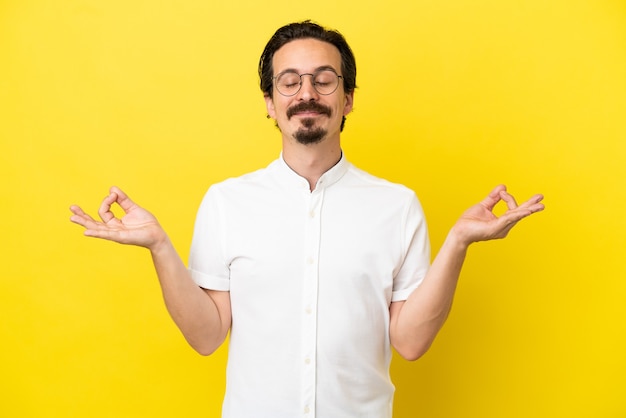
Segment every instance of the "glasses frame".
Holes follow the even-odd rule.
[[[319,94],[325,96],[333,94],[337,90],[341,80],[343,79],[343,76],[338,74],[334,69],[330,68],[322,68],[317,70],[312,73],[304,73],[300,74],[293,70],[286,70],[278,74],[272,78],[274,82],[274,86],[278,92],[280,94],[285,97],[292,97],[298,94],[302,87],[303,83],[302,76],[311,76],[311,83],[315,91]],[[327,93],[323,93],[318,90],[315,80],[316,75],[324,71],[328,71],[334,73],[337,77],[337,83],[335,87],[331,92]],[[285,94],[280,91],[276,82],[278,78],[287,73],[298,75],[300,78],[299,86],[297,90],[292,94]]]

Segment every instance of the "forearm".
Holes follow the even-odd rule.
[[[86,236],[114,241],[123,244],[144,247],[150,250],[162,290],[166,306],[173,319],[191,346],[201,353],[208,355],[222,344],[230,327],[231,318],[230,309],[230,300],[228,292],[205,291],[194,283],[187,269],[176,252],[167,235],[153,215],[133,202],[123,191],[116,187],[111,187],[109,195],[103,200],[98,212],[102,221],[97,221],[76,205],[69,207],[73,214],[71,221],[84,227]],[[117,218],[110,209],[117,202],[126,214],[121,218]]]
[[[414,360],[422,356],[429,348],[448,316],[467,251],[468,245],[461,240],[453,228],[450,232],[428,271],[422,283],[409,297],[406,301],[392,304],[391,317],[391,343],[401,355],[407,359]]]
[[[390,309],[390,339],[397,351],[407,359],[415,359],[423,355],[430,346],[446,319],[450,310],[459,277],[469,245],[474,242],[505,238],[513,227],[522,219],[536,212],[543,210],[544,206],[541,202],[544,197],[538,193],[519,206],[511,195],[506,191],[506,186],[500,185],[495,188],[486,198],[466,211],[452,228],[437,256],[433,262],[423,282],[409,297],[406,301],[392,303]],[[493,212],[494,206],[501,201],[505,201],[508,209],[502,216],[496,217]]]
[[[150,250],[154,264],[160,283],[166,307],[172,318],[190,345],[201,354],[208,355],[217,349],[224,341],[230,325],[230,316],[221,314],[216,303],[209,294],[194,283],[188,270],[178,255],[168,237],[164,233],[158,243],[151,247]]]

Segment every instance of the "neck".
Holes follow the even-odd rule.
[[[287,165],[299,175],[307,180],[312,192],[315,188],[317,182],[322,175],[336,164],[341,158],[341,150],[339,141],[328,141],[328,138],[318,143],[314,144],[305,145],[289,140],[283,139],[283,158]]]

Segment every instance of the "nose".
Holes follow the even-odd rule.
[[[313,74],[301,74],[301,87],[297,95],[299,100],[308,101],[316,100],[320,97],[314,86],[314,78]]]

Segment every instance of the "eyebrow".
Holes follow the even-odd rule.
[[[330,65],[324,65],[318,67],[313,70],[313,73],[325,70],[330,70],[338,74],[337,70],[332,66]],[[300,74],[298,70],[294,68],[288,68],[278,73],[277,75],[280,74],[290,72]]]

